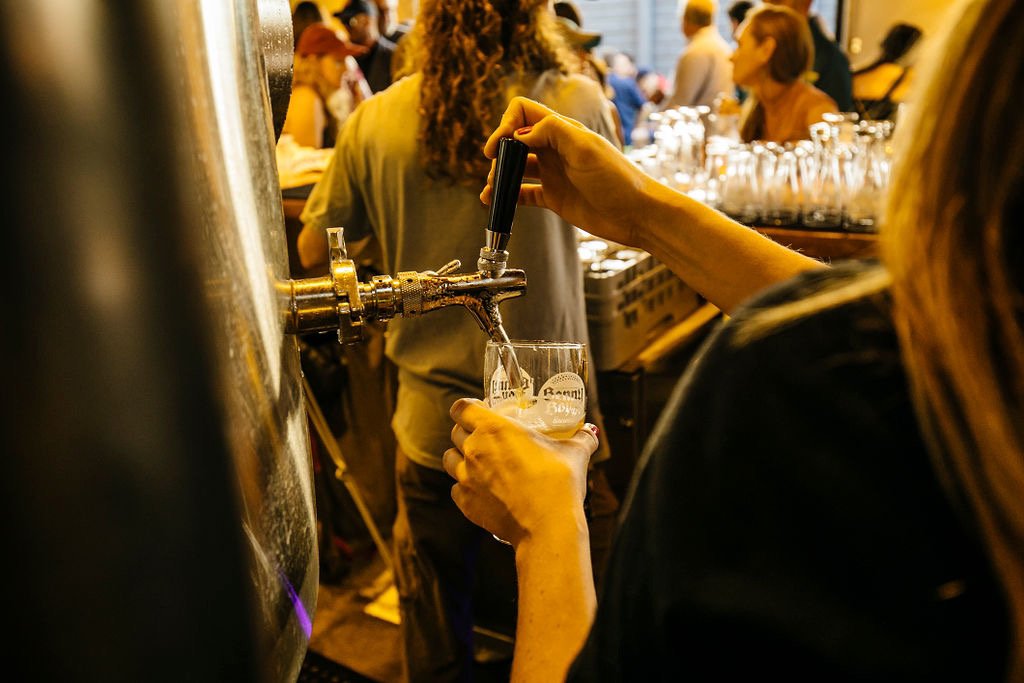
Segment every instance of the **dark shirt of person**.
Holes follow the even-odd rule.
[[[381,35],[367,53],[355,58],[372,92],[376,93],[387,88],[392,83],[391,70],[392,57],[396,47],[395,43]]]
[[[808,21],[814,44],[815,57],[813,69],[819,75],[813,85],[827,94],[835,101],[840,111],[844,112],[853,111],[852,76],[849,61],[836,42],[828,37],[822,28],[818,17],[811,16]]]
[[[385,36],[386,38],[397,45],[399,41],[405,37],[412,29],[412,21],[407,21],[401,23],[395,24],[393,30]]]
[[[774,669],[791,681],[1005,681],[1010,630],[1005,598],[975,528],[940,482],[920,432],[885,292],[857,299],[788,323],[750,342],[736,339],[756,309],[798,301],[828,285],[855,276],[864,265],[851,263],[809,273],[765,291],[722,325],[675,390],[642,458],[606,570],[593,627],[568,677],[568,681],[751,681]]]
[[[613,92],[613,103],[619,115],[626,144],[629,144],[631,132],[635,126],[637,113],[647,100],[634,78],[610,73],[608,77],[608,84]]]

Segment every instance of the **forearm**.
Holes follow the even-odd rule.
[[[757,232],[652,179],[641,191],[644,197],[645,211],[639,212],[641,224],[634,230],[641,248],[651,254],[723,312],[729,313],[738,305],[765,287],[784,281],[803,271],[824,267],[822,263],[776,243]]]
[[[503,125],[488,139],[488,156],[495,157],[498,136],[515,131],[520,140],[538,150],[531,177],[541,178],[541,184],[524,183],[519,200],[525,205],[547,207],[591,234],[649,252],[713,304],[728,313],[763,288],[782,282],[803,271],[824,267],[819,262],[780,245],[703,204],[656,181],[601,138],[578,124],[553,115],[543,106],[524,98],[515,98],[503,120]],[[532,125],[518,133],[516,127],[532,121]],[[486,202],[490,184],[482,197]]]
[[[518,614],[512,680],[517,683],[563,681],[569,667],[585,641],[597,606],[591,566],[589,542],[586,522],[581,511],[559,528],[546,530],[543,535],[531,536],[520,542],[516,550],[516,561],[518,581]]]
[[[302,266],[308,269],[326,263],[328,256],[328,247],[327,234],[325,229],[309,225],[304,225],[297,238],[296,249]]]

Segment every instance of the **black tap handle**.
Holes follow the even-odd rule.
[[[503,137],[499,141],[492,196],[487,229],[493,232],[510,234],[526,164],[527,156],[529,149],[527,145],[510,137]]]

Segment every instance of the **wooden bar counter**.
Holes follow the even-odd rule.
[[[863,259],[877,257],[877,235],[869,233],[855,233],[839,231],[826,231],[797,228],[783,228],[758,226],[753,228],[781,244],[813,258],[822,259],[829,262],[847,259]]]

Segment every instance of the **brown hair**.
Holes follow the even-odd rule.
[[[807,19],[788,7],[770,4],[764,4],[749,11],[744,22],[744,32],[749,32],[759,44],[768,38],[774,39],[776,47],[767,65],[769,75],[773,81],[785,84],[792,83],[809,72],[813,65],[814,57],[814,46]],[[757,139],[763,132],[765,112],[760,102],[755,102],[741,125],[741,137],[745,142]]]
[[[1013,667],[1017,676],[1024,674],[1024,291],[1024,240],[1018,225],[1024,202],[1024,131],[1015,94],[1024,89],[1024,4],[1016,0],[973,1],[951,29],[942,49],[932,52],[929,86],[904,126],[910,132],[892,189],[883,255],[892,275],[895,319],[920,418],[941,473],[964,499],[976,520],[1010,602]]]
[[[489,170],[489,162],[483,157],[482,147],[489,133],[498,123],[508,99],[508,88],[520,82],[525,85],[542,72],[551,69],[568,72],[570,68],[568,49],[558,30],[546,0],[423,0],[414,29],[402,42],[411,41],[404,49],[402,59],[407,61],[397,74],[416,72],[422,73],[419,111],[421,118],[420,142],[421,160],[430,176],[456,182],[479,183]]]
[[[881,234],[883,270],[872,271],[854,283],[756,316],[744,338],[750,339],[799,317],[889,288],[893,302],[893,316],[918,418],[936,468],[954,500],[962,501],[977,527],[1008,599],[1011,624],[1010,678],[1018,681],[1024,672],[1024,238],[1018,223],[1024,207],[1024,128],[1014,94],[1024,89],[1024,4],[1016,0],[970,0],[962,14],[951,12],[945,39],[931,46],[927,87],[897,132],[901,144]]]

